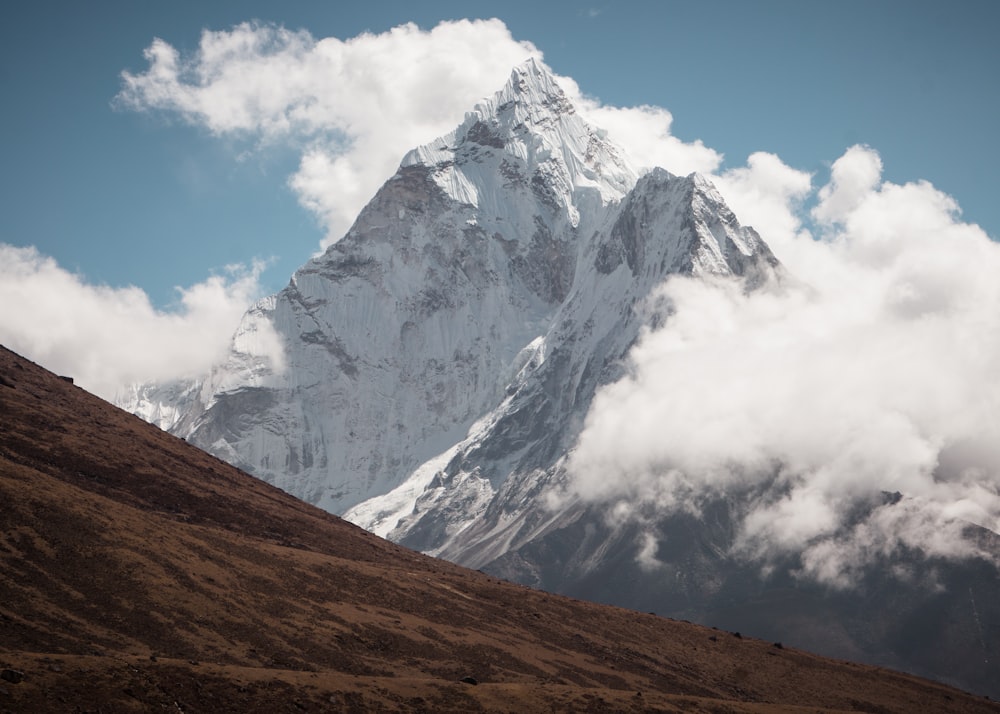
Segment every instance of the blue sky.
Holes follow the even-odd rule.
[[[671,134],[686,143],[698,141],[725,156],[717,171],[743,167],[753,152],[771,152],[789,167],[811,175],[814,190],[830,180],[830,165],[855,144],[869,145],[880,154],[884,179],[899,184],[925,179],[959,203],[964,221],[978,223],[992,237],[1000,236],[1000,138],[1000,93],[998,89],[1000,4],[993,2],[882,2],[718,1],[585,3],[567,2],[182,2],[160,3],[112,0],[99,3],[56,2],[4,3],[0,12],[0,83],[5,109],[0,115],[0,245],[37,248],[38,260],[49,257],[86,287],[141,288],[154,314],[191,311],[193,287],[217,275],[224,287],[248,273],[228,274],[224,266],[269,261],[229,298],[237,301],[279,289],[340,222],[328,218],[336,198],[330,192],[311,210],[302,206],[316,196],[289,184],[315,134],[274,137],[260,130],[226,132],[169,104],[136,106],[114,100],[123,88],[122,71],[141,77],[151,66],[143,54],[157,36],[187,59],[197,53],[202,30],[227,31],[250,19],[308,32],[313,40],[378,35],[409,21],[428,32],[444,19],[499,17],[514,41],[533,43],[556,74],[574,79],[583,93],[609,107],[660,106],[672,114]],[[517,51],[496,52],[497,72],[469,97],[485,96],[498,89]],[[806,225],[815,194],[804,198]],[[409,116],[389,119],[408,125]]]

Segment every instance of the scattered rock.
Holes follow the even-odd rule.
[[[783,644],[780,642],[775,642],[773,645],[774,648],[779,649],[783,649]]]
[[[24,673],[20,671],[12,669],[3,669],[0,673],[0,679],[16,685],[24,680]]]
[[[717,636],[713,635],[710,635],[708,639],[713,642],[715,642],[718,640]]]
[[[732,636],[738,639],[742,639],[742,637],[741,633],[737,631],[730,634],[734,635]]]
[[[478,685],[478,680],[470,676],[466,676],[459,681],[472,685]]]

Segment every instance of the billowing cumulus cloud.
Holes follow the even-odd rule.
[[[226,31],[204,31],[197,50],[186,56],[162,40],[155,40],[145,52],[150,67],[142,73],[123,73],[123,86],[116,102],[125,109],[166,111],[219,135],[243,137],[254,142],[289,142],[302,150],[298,171],[288,181],[304,206],[318,217],[326,230],[324,246],[341,238],[366,202],[395,170],[405,152],[451,131],[476,102],[504,85],[513,66],[532,56],[541,59],[542,53],[529,42],[515,40],[500,20],[444,22],[427,31],[409,23],[380,34],[365,34],[346,40],[312,37],[310,33],[248,22]],[[582,94],[574,80],[562,77],[559,82],[584,115],[603,128],[632,155],[651,165],[669,166],[674,173],[711,172],[719,166],[722,156],[698,142],[685,143],[670,135],[671,113],[657,107],[609,108]]]
[[[713,181],[726,198],[727,203],[745,225],[753,226],[767,240],[773,251],[780,252],[787,263],[789,253],[799,249],[806,241],[798,240],[803,232],[800,210],[806,200],[812,193],[812,177],[807,173],[788,166],[776,155],[764,152],[756,152],[748,157],[746,166],[727,170],[713,177]]]
[[[861,146],[853,146],[832,166],[830,182],[819,191],[820,202],[812,212],[814,217],[820,222],[827,225],[844,222],[852,213],[879,185],[881,181],[882,165],[880,157],[876,153]]]
[[[73,376],[79,385],[109,400],[125,385],[140,381],[172,379],[205,373],[223,355],[245,309],[259,294],[258,276],[263,266],[232,266],[222,275],[215,275],[198,284],[178,290],[178,309],[168,312],[155,309],[144,292],[136,287],[115,288],[89,284],[81,277],[69,272],[32,248],[21,248],[0,243],[0,304],[17,308],[4,310],[0,322],[0,343],[54,371]]]
[[[599,392],[570,465],[572,491],[587,500],[617,504],[616,517],[640,504],[655,504],[661,513],[676,509],[697,510],[705,501],[725,494],[741,494],[743,514],[735,552],[768,563],[794,552],[801,557],[801,574],[840,586],[849,585],[858,568],[903,546],[946,557],[982,554],[959,534],[967,522],[1000,532],[1000,285],[1000,248],[977,227],[961,222],[955,201],[924,182],[896,185],[881,180],[881,161],[874,150],[856,145],[835,163],[811,213],[821,240],[814,239],[794,216],[808,188],[804,178],[767,156],[755,155],[748,168],[720,177],[720,185],[742,199],[760,190],[780,243],[790,278],[748,294],[731,282],[675,278],[661,288],[676,311],[661,329],[646,332],[630,355],[631,375]],[[746,185],[749,171],[771,178]],[[900,503],[887,503],[885,493],[902,493]]]

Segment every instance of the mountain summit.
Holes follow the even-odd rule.
[[[510,190],[519,187],[534,190],[567,215],[574,226],[580,221],[580,203],[606,204],[620,200],[635,184],[637,174],[618,148],[606,140],[606,133],[586,124],[547,69],[532,58],[514,69],[506,86],[490,99],[477,105],[460,126],[446,136],[409,152],[402,161],[402,167],[418,165],[432,168],[434,180],[452,199],[478,207],[488,217],[504,217],[510,204],[508,197]]]

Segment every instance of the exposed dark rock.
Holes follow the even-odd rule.
[[[469,130],[466,136],[468,140],[482,145],[497,148],[503,148],[505,144],[504,139],[498,135],[496,129],[481,121],[477,121]]]
[[[0,679],[1,679],[10,683],[15,684],[21,683],[24,679],[24,673],[18,670],[6,668],[0,671]]]

